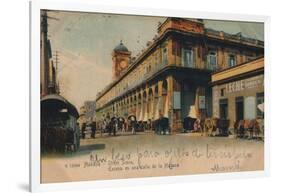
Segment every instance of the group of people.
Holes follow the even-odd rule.
[[[85,123],[82,124],[81,129],[81,135],[82,139],[85,139],[86,137],[86,128],[89,127],[90,127],[91,133],[91,138],[95,138],[96,132],[96,122],[92,121],[91,122],[87,124]]]
[[[135,116],[133,115],[130,116],[126,119],[122,117],[119,117],[115,116],[111,117],[108,115],[106,116],[104,116],[102,121],[100,123],[99,121],[99,126],[98,126],[101,132],[101,136],[103,133],[107,133],[110,135],[116,136],[116,133],[120,131],[123,133],[127,132],[127,131],[131,130],[132,134],[134,134],[136,133],[136,129],[137,121]]]
[[[126,118],[120,117],[115,116],[111,117],[108,115],[103,117],[102,121],[98,123],[98,127],[101,132],[101,134],[106,133],[110,135],[114,135],[115,136],[117,132],[125,133],[126,132],[130,132],[135,135],[137,131],[143,131],[148,130],[152,131],[153,130],[158,134],[165,134],[170,133],[169,124],[169,119],[165,117],[161,117],[158,119],[154,121],[150,120],[150,119],[146,121],[137,121],[136,117],[135,115],[131,115]]]

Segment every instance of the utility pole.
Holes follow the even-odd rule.
[[[50,80],[52,76],[49,75],[53,73],[50,73],[53,69],[50,63],[50,59],[52,58],[51,43],[48,37],[48,19],[58,20],[58,19],[53,17],[49,17],[47,14],[47,10],[41,10],[41,30],[40,55],[40,92],[41,96],[47,95],[51,92],[49,88],[50,84],[54,80]]]
[[[40,64],[40,77],[41,95],[46,95],[48,91],[47,90],[47,76],[48,68],[47,70],[48,65],[46,44],[47,40],[48,24],[47,19],[47,15],[46,11],[42,10],[41,13],[41,39],[40,46],[41,51],[40,56],[41,59]]]
[[[56,90],[55,88],[57,94],[58,94],[60,93],[59,88],[58,73],[59,56],[59,51],[56,50],[54,54],[53,55],[55,66],[55,71],[54,75],[55,79],[54,82],[55,86]]]

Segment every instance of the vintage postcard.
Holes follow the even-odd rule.
[[[135,15],[40,9],[40,88],[40,160],[40,184],[120,179],[201,174],[227,173],[249,171],[263,171],[265,167],[264,156],[264,137],[267,130],[264,126],[264,100],[264,22],[256,22],[213,20],[206,18],[190,18]]]

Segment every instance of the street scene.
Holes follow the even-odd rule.
[[[264,23],[232,21],[221,21],[191,18],[160,17],[59,11],[53,10],[41,10],[40,90],[41,102],[41,183],[47,183],[152,177],[197,174],[257,171],[264,169],[264,145],[266,128],[264,128]]]

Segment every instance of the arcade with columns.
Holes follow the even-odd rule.
[[[190,20],[178,18],[168,18],[158,28],[158,34],[152,41],[147,43],[147,48],[135,57],[131,57],[131,53],[123,43],[122,41],[113,49],[112,56],[113,65],[112,68],[112,82],[96,95],[96,117],[97,121],[103,120],[105,116],[116,116],[125,118],[131,115],[135,115],[138,121],[154,121],[158,119],[162,116],[169,118],[170,127],[172,132],[178,132],[182,127],[182,122],[185,116],[196,118],[212,117],[212,106],[211,73],[217,71],[235,66],[263,55],[263,42],[257,40],[244,38],[241,34],[231,35],[223,32],[205,28],[203,20]]]

